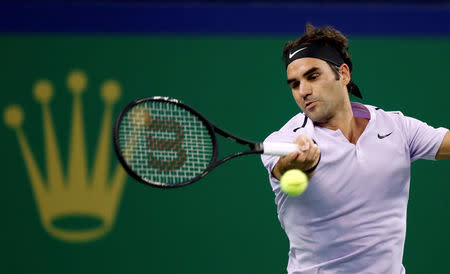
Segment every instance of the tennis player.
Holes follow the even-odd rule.
[[[395,274],[406,273],[402,261],[406,230],[406,215],[409,191],[411,162],[421,158],[430,160],[441,159],[450,159],[450,132],[444,128],[434,128],[421,121],[405,116],[400,111],[385,111],[380,108],[350,101],[349,94],[362,98],[360,90],[351,80],[352,63],[348,50],[348,41],[341,32],[329,26],[317,28],[307,23],[305,34],[295,41],[287,42],[283,50],[283,57],[286,65],[287,81],[297,104],[303,112],[296,115],[279,130],[271,134],[265,141],[289,142],[298,144],[301,150],[282,157],[262,155],[262,160],[269,173],[270,182],[275,195],[279,220],[290,241],[289,259],[287,273],[337,273],[350,274],[354,273]],[[301,196],[289,197],[280,190],[279,179],[284,172],[295,167],[306,172],[310,179],[309,186]]]

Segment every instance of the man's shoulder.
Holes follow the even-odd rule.
[[[388,118],[396,120],[401,119],[405,116],[403,114],[401,111],[397,110],[386,110],[380,107],[371,105],[364,104],[368,109],[372,109],[377,117]]]
[[[366,112],[370,113],[371,119],[375,117],[386,118],[391,117],[395,119],[400,118],[404,116],[402,112],[397,110],[386,110],[380,107],[373,105],[365,104],[354,102],[352,102],[352,107],[355,114],[355,110],[356,111],[360,113],[362,112],[362,113]]]
[[[401,111],[397,110],[386,110],[376,106],[369,105],[365,105],[371,112],[375,117],[374,129],[379,130],[380,128],[388,130],[398,130],[403,133],[405,132],[405,122],[407,118]]]

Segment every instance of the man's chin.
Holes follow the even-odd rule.
[[[308,110],[304,110],[303,113],[309,118],[314,121],[317,120],[318,116],[317,118],[317,113],[316,113],[313,111]]]
[[[308,118],[314,122],[316,122],[318,120],[316,116],[315,118],[315,115],[310,114],[312,113],[305,112],[304,113]]]
[[[304,112],[304,113],[309,119],[313,121],[313,123],[320,124],[325,123],[329,120],[324,117],[316,114],[317,113]]]

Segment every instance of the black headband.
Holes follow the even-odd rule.
[[[345,63],[343,58],[339,52],[335,49],[331,47],[321,45],[313,44],[303,44],[292,48],[288,51],[284,57],[286,68],[292,62],[298,59],[303,58],[309,57],[316,58],[323,60],[339,67]],[[350,92],[354,95],[362,99],[361,93],[358,87],[351,81],[347,86]],[[352,70],[352,64],[348,64],[350,71]]]
[[[289,64],[295,60],[302,58],[309,57],[317,58],[331,63],[337,66],[339,66],[345,63],[340,53],[335,49],[330,47],[313,44],[304,44],[292,48],[288,51],[284,57],[286,68]]]

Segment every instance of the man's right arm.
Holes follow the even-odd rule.
[[[314,143],[312,139],[304,135],[301,135],[293,142],[298,145],[300,150],[299,152],[293,152],[280,158],[274,167],[272,171],[272,175],[279,180],[284,173],[285,172],[291,169],[299,169],[305,172],[311,169],[317,165],[319,161],[320,157],[320,150],[318,146]],[[307,173],[309,178],[313,175],[313,171]]]

